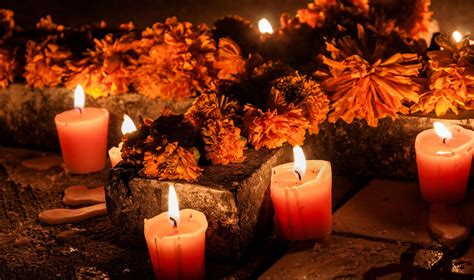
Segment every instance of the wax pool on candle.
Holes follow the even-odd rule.
[[[60,142],[64,162],[69,172],[78,174],[82,174],[99,171],[103,169],[105,165],[105,160],[109,114],[106,109],[98,108],[84,108],[84,94],[82,89],[79,85],[75,93],[75,107],[80,109],[69,110],[55,116],[55,122]]]
[[[175,207],[168,207],[169,211],[158,215],[150,219],[145,219],[144,224],[144,232],[150,256],[155,273],[156,279],[202,279],[204,276],[204,266],[205,236],[208,225],[205,215],[201,212],[189,209],[178,210],[177,201]],[[169,200],[172,200],[175,195],[174,188],[170,185]]]
[[[303,240],[320,238],[330,233],[332,228],[332,206],[331,199],[332,177],[331,166],[328,161],[316,160],[303,161],[306,163],[306,170],[297,166],[293,163],[289,163],[277,166],[272,169],[271,187],[271,196],[275,211],[275,218],[280,229],[287,240]],[[300,174],[295,177],[295,171]],[[301,175],[301,180],[297,177]]]
[[[415,145],[416,157],[421,194],[424,200],[429,202],[448,203],[455,203],[464,199],[467,183],[469,177],[472,159],[472,150],[474,146],[474,132],[455,125],[449,127],[447,133],[453,135],[438,135],[435,129],[426,130],[417,135]]]

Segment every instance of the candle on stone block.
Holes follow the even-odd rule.
[[[112,147],[108,152],[112,167],[113,167],[119,162],[122,160],[121,154],[121,150],[124,142],[120,142],[118,146],[119,147]],[[124,114],[123,119],[124,119],[121,127],[121,131],[123,135],[136,131],[137,129],[132,119],[126,114]]]
[[[332,228],[332,205],[331,201],[332,181],[332,174],[330,162],[321,160],[305,160],[304,154],[301,147],[297,146],[293,148],[294,156],[294,162],[277,166],[272,169],[271,184],[271,197],[275,210],[275,217],[276,223],[286,240],[304,240],[320,238],[330,233]]]
[[[55,116],[55,122],[61,147],[63,159],[67,170],[72,173],[82,174],[99,171],[103,169],[105,165],[105,160],[109,114],[107,110],[102,108],[98,108],[84,107],[85,100],[84,91],[79,84],[75,90],[74,99],[74,105],[75,109],[63,112]]]
[[[174,187],[170,185],[168,195],[168,211],[160,214],[150,219],[145,219],[144,224],[144,233],[152,264],[157,279],[202,279],[204,275],[205,236],[208,225],[205,215],[201,212],[190,209],[184,209],[180,211]]]
[[[263,34],[273,34],[273,31],[274,33],[271,23],[265,18],[263,18],[259,20],[258,25],[259,31]]]
[[[472,150],[474,146],[474,132],[460,126],[454,125],[448,128],[440,122],[434,122],[434,129],[425,130],[417,135],[415,143],[416,157],[421,195],[425,201],[441,203],[455,203],[464,199],[467,183],[469,177],[472,159]]]

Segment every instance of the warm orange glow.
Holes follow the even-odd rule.
[[[459,43],[462,39],[462,34],[458,31],[457,30],[453,32],[452,35],[455,41],[455,42]]]
[[[439,122],[434,122],[434,129],[437,135],[442,139],[450,139],[452,138],[452,134],[451,131],[449,131],[443,123]]]
[[[81,85],[77,85],[77,86],[74,93],[74,108],[78,108],[80,109],[84,108],[85,102],[85,96],[84,91]]]
[[[293,147],[294,161],[294,170],[295,174],[300,181],[301,181],[305,174],[306,170],[306,161],[305,156],[301,147],[297,145]]]
[[[179,207],[176,193],[175,189],[173,185],[169,185],[168,202],[168,216],[172,225],[176,225],[176,227],[179,223],[180,218]]]
[[[259,30],[262,34],[269,33],[267,34],[271,34],[273,33],[273,29],[271,24],[270,23],[266,18],[261,18],[258,23]]]
[[[121,129],[123,135],[136,131],[137,129],[132,119],[126,114],[124,114],[123,119],[124,119],[122,124]]]

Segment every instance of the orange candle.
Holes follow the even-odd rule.
[[[104,168],[106,151],[109,114],[106,109],[98,108],[84,108],[84,93],[82,88],[79,84],[75,91],[74,104],[76,109],[63,112],[55,116],[55,122],[61,147],[63,159],[67,170],[72,173],[82,174],[99,171]]]
[[[275,219],[280,231],[287,240],[304,240],[320,238],[330,233],[332,228],[332,204],[331,200],[332,178],[331,165],[329,161],[315,160],[305,160],[303,152],[299,146],[293,148],[295,158],[294,162],[277,166],[272,169],[271,186],[271,197],[275,211]]]
[[[429,202],[446,203],[454,203],[462,201],[464,199],[472,161],[472,150],[474,147],[474,132],[455,125],[448,128],[439,122],[434,122],[434,129],[426,130],[417,135],[415,143],[416,157],[420,187],[420,191],[423,199]]]
[[[157,279],[202,279],[204,275],[205,236],[208,225],[205,215],[201,212],[190,209],[179,210],[178,204],[174,187],[170,185],[168,196],[168,211],[160,214],[150,219],[145,219],[144,224],[144,233],[155,274]]]
[[[112,168],[119,162],[122,160],[121,154],[121,150],[124,142],[120,142],[118,146],[119,147],[112,147],[108,152],[110,161],[111,161]],[[125,135],[125,134],[133,132],[137,130],[135,124],[134,124],[132,119],[126,114],[125,113],[123,117],[124,119],[121,128],[122,134]]]

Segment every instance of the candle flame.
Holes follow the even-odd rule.
[[[258,23],[259,30],[262,34],[269,33],[267,34],[271,34],[273,33],[273,29],[271,23],[265,18],[261,18]]]
[[[458,31],[457,30],[452,33],[452,36],[457,44],[458,43],[462,40],[462,34]]]
[[[439,122],[434,122],[434,129],[436,133],[440,138],[444,139],[448,139],[448,140],[452,138],[452,134],[451,131],[449,131],[443,123]]]
[[[293,147],[294,161],[294,171],[296,176],[300,181],[304,177],[306,170],[306,161],[305,156],[301,147],[297,145]]]
[[[85,104],[85,98],[84,91],[81,85],[79,83],[76,88],[74,92],[74,108],[76,108],[83,109]]]
[[[125,135],[125,134],[133,132],[137,130],[137,129],[132,119],[126,114],[124,114],[123,118],[123,122],[121,128],[122,134]]]
[[[179,207],[176,193],[175,189],[173,185],[169,185],[168,202],[168,216],[172,225],[174,226],[178,226],[180,218]]]

